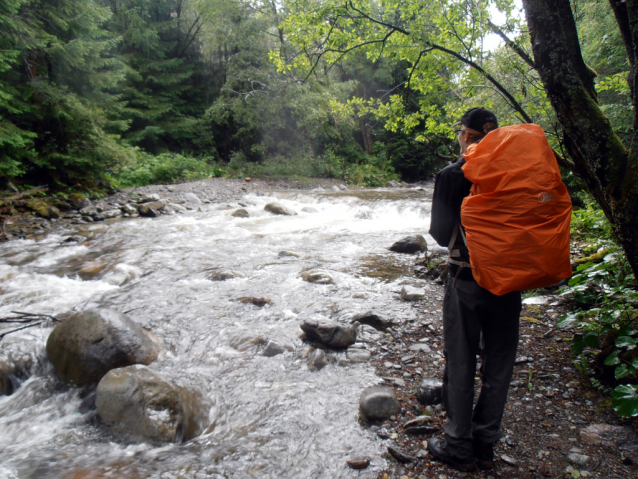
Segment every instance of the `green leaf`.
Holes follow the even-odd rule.
[[[631,349],[635,348],[637,343],[638,343],[638,340],[629,336],[621,336],[617,338],[616,339],[616,347],[623,348]]]
[[[599,348],[599,333],[595,331],[588,331],[584,336],[583,338],[585,345],[591,348]]]
[[[632,362],[632,367],[638,369],[638,358],[634,358]]]
[[[615,411],[622,417],[632,417],[638,415],[638,386],[632,385],[620,385],[614,389],[611,395],[612,397],[612,404]]]
[[[579,334],[575,334],[572,341],[571,350],[572,354],[576,355],[580,355],[582,352],[585,346],[585,344],[583,340],[583,335]]]
[[[636,369],[624,363],[623,363],[619,365],[618,365],[615,370],[615,378],[617,379],[621,379],[628,376],[635,375],[636,371]]]
[[[587,262],[578,266],[577,265],[576,271],[582,271],[588,268],[594,264],[595,263],[589,262]]]
[[[615,350],[617,351],[614,351],[605,359],[604,364],[610,366],[615,365],[620,363],[618,356],[619,351]]]

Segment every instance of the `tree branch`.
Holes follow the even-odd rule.
[[[519,55],[528,65],[535,69],[535,65],[533,60],[518,44],[513,41],[497,26],[488,20],[488,24],[492,31],[499,36],[505,41],[506,45]]]

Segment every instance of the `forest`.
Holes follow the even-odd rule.
[[[0,176],[6,185],[24,190],[45,184],[59,195],[77,191],[100,196],[114,188],[222,176],[232,177],[255,176],[336,177],[361,186],[383,186],[390,180],[424,181],[458,153],[453,124],[468,108],[479,105],[495,110],[501,125],[531,122],[541,125],[552,145],[578,212],[578,234],[590,233],[585,251],[592,253],[579,267],[571,285],[576,286],[582,312],[565,319],[581,326],[574,338],[574,352],[585,369],[587,348],[606,350],[605,366],[616,367],[615,379],[634,378],[615,388],[616,407],[624,415],[638,415],[638,387],[633,385],[638,369],[635,333],[635,275],[638,271],[638,166],[635,152],[637,115],[636,96],[638,20],[634,2],[618,0],[490,0],[375,1],[363,0],[1,0],[0,5]],[[604,256],[612,247],[621,254]]]

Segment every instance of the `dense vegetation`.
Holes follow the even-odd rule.
[[[564,38],[577,41],[567,50],[583,54],[564,61],[567,66],[573,59],[575,83],[562,91],[556,65],[543,64],[543,48],[532,50],[527,24],[514,1],[417,0],[286,0],[1,0],[0,5],[0,177],[25,188],[45,183],[57,190],[103,191],[115,186],[137,185],[223,175],[337,176],[356,184],[381,185],[391,179],[422,179],[455,154],[453,123],[463,111],[478,104],[494,109],[503,124],[531,121],[542,125],[556,151],[575,200],[587,207],[576,215],[579,230],[590,231],[586,253],[603,248],[613,252],[582,264],[572,283],[580,310],[566,324],[579,326],[574,352],[581,354],[588,347],[614,346],[605,361],[617,366],[615,380],[629,383],[616,392],[621,414],[638,415],[636,341],[635,274],[638,263],[636,207],[636,150],[624,147],[636,143],[636,50],[632,45],[633,14],[621,0],[524,0],[528,22],[542,24],[542,14],[551,10],[563,19]],[[576,95],[585,91],[583,114],[569,110],[556,90]],[[503,40],[500,46],[485,47],[496,36]],[[531,27],[533,35],[554,35]],[[608,225],[593,229],[587,223]]]

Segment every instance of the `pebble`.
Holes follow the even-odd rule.
[[[582,466],[584,466],[588,464],[591,458],[589,456],[581,454],[575,453],[571,453],[567,455],[567,457],[568,461],[575,465]]]
[[[356,457],[347,460],[347,464],[350,468],[358,470],[367,468],[370,465],[371,459],[367,457]]]
[[[507,464],[514,466],[518,466],[519,464],[519,462],[515,459],[505,454],[501,455],[501,460]]]

